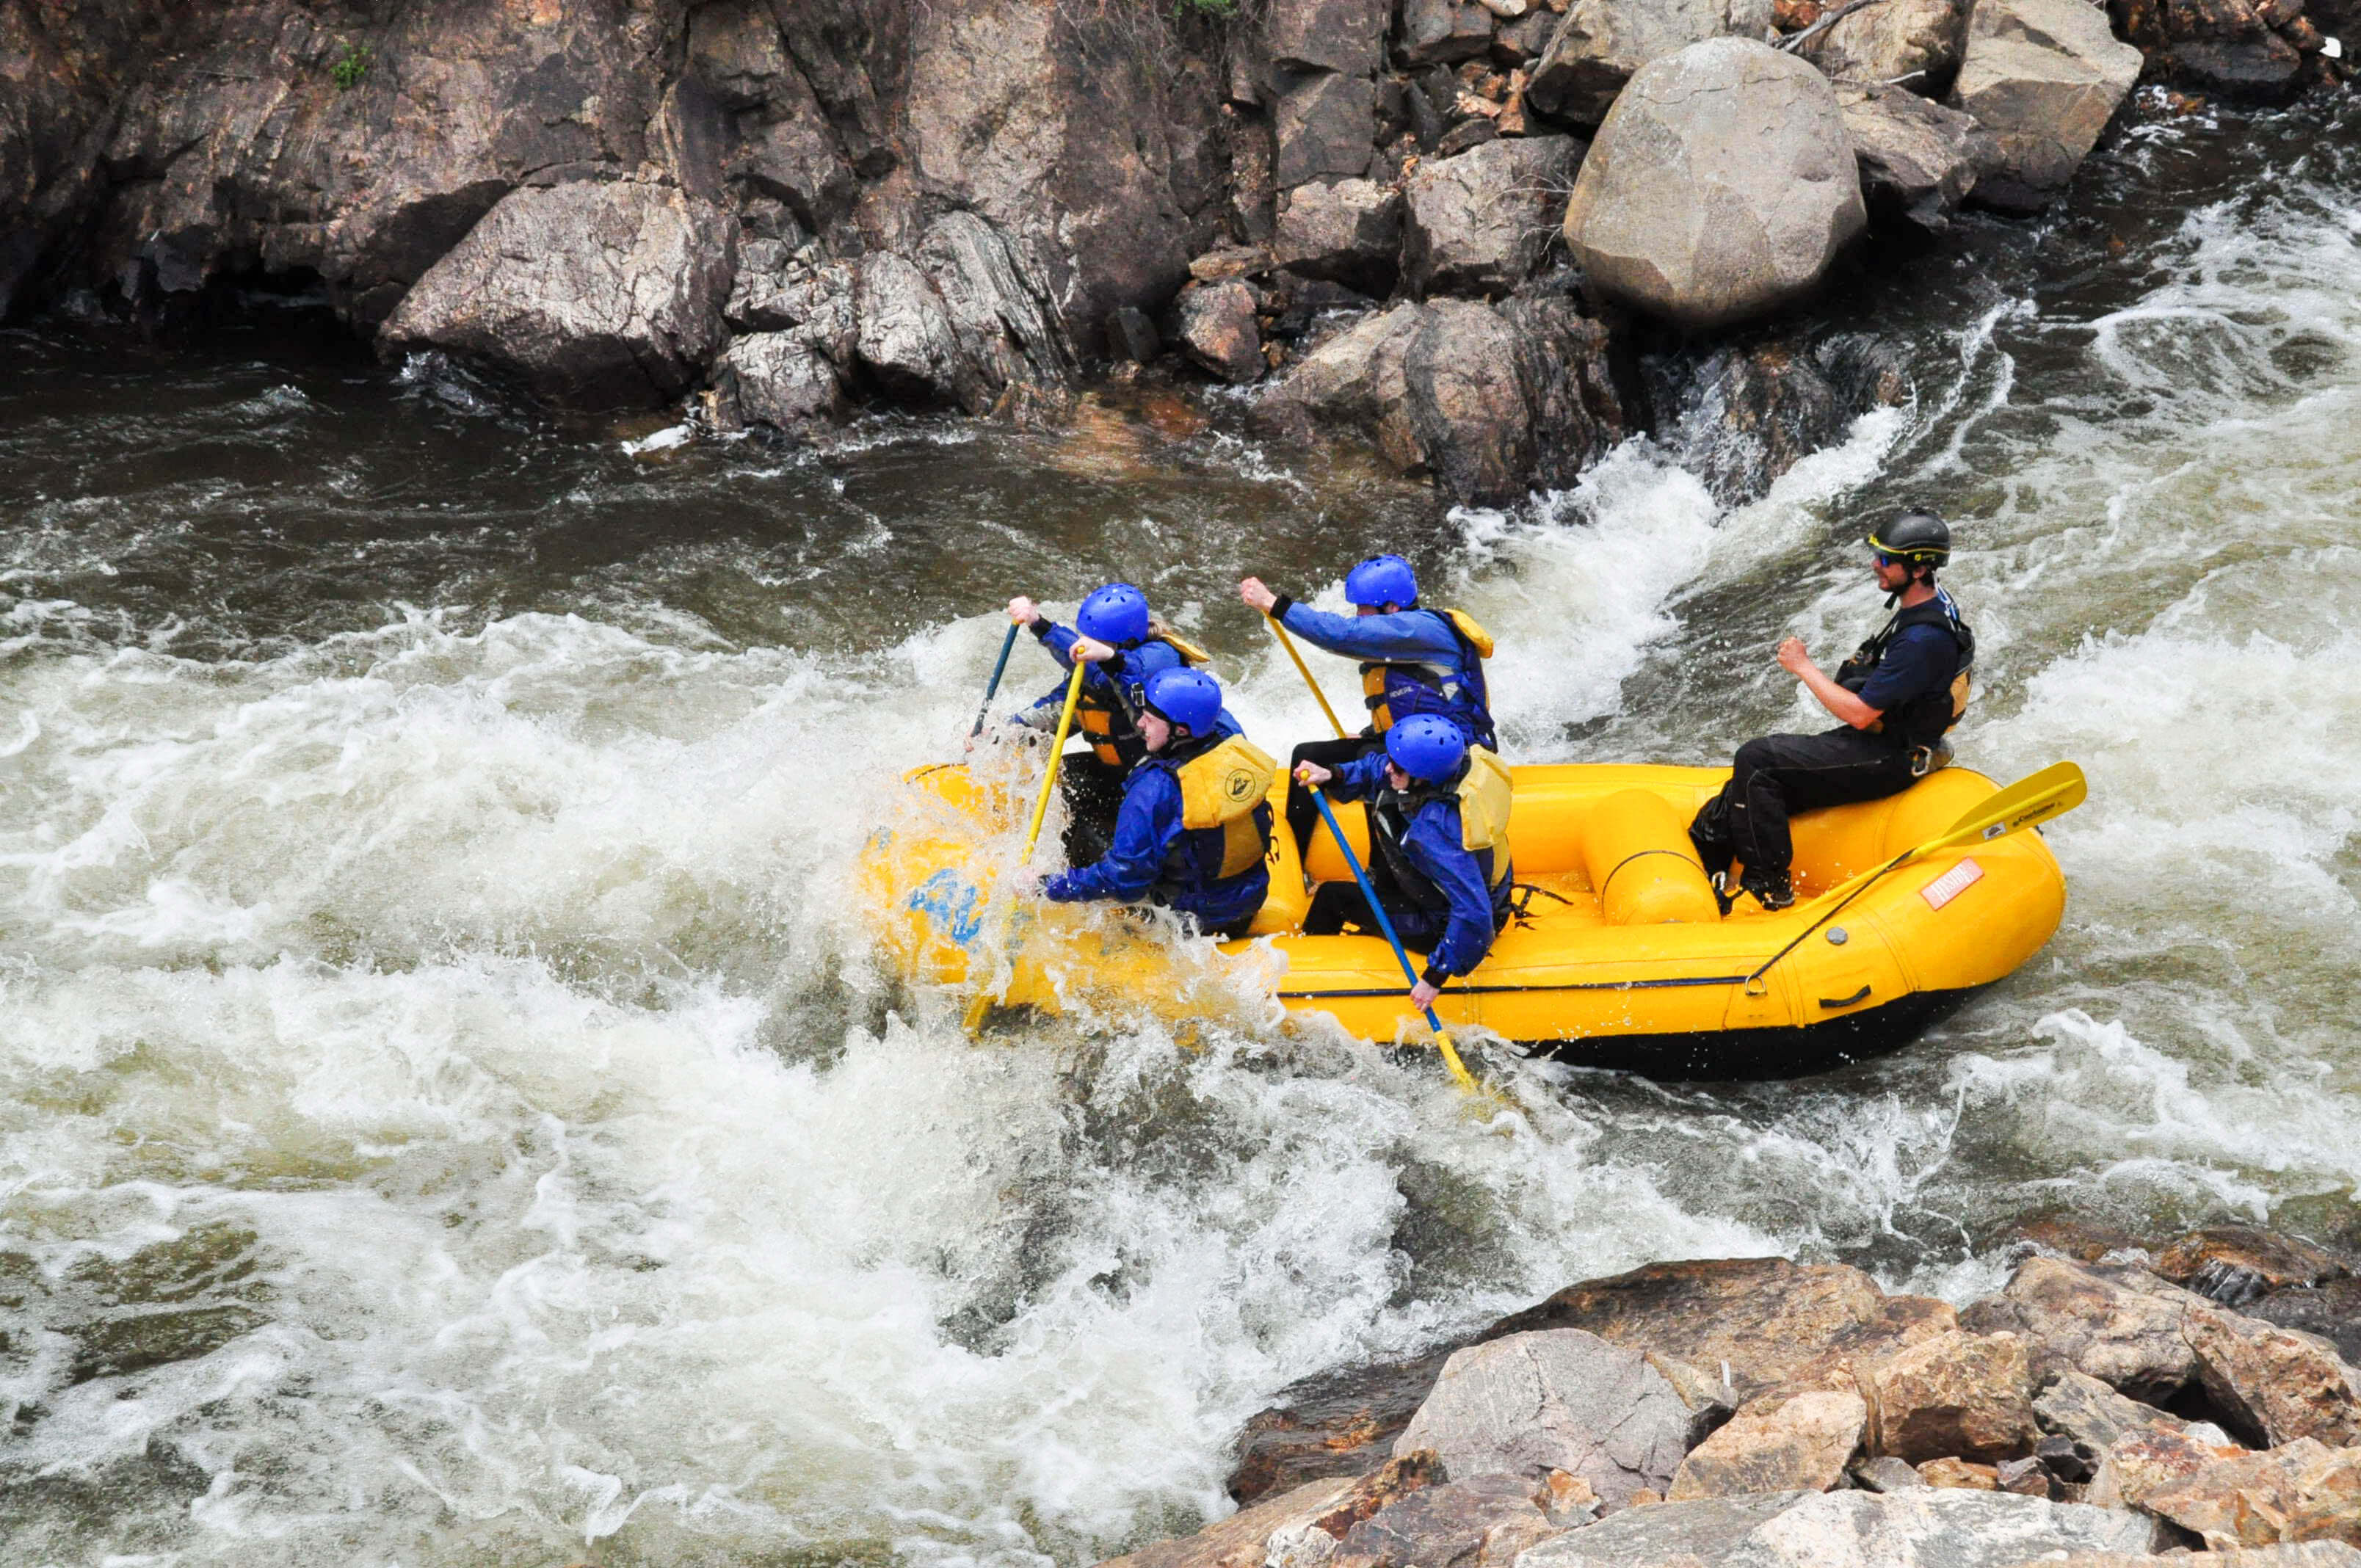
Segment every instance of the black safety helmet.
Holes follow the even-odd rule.
[[[1872,532],[1865,542],[1877,553],[1904,560],[1915,566],[1941,567],[1947,564],[1950,551],[1949,529],[1942,518],[1930,510],[1914,508],[1905,510],[1886,525]]]

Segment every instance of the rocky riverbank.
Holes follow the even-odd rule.
[[[1241,1434],[1231,1491],[1243,1511],[1198,1533],[1113,1560],[1126,1568],[1678,1568],[1921,1564],[1971,1568],[2064,1562],[2088,1568],[2183,1561],[2249,1568],[2361,1564],[2361,1265],[2307,1241],[2248,1226],[2219,1226],[2147,1246],[2068,1223],[2033,1227],[2003,1291],[1961,1309],[1931,1298],[1887,1294],[1855,1268],[1763,1258],[1666,1263],[1579,1285],[1411,1363],[1344,1370],[1290,1388]]]
[[[1454,500],[1496,502],[1569,479],[1621,437],[1708,411],[1755,440],[1723,488],[1757,488],[1866,407],[1907,392],[1850,348],[1781,328],[1781,312],[1823,290],[1865,243],[1942,228],[1963,203],[2024,214],[2055,202],[2142,77],[2267,101],[2343,82],[2347,0],[1719,0],[1678,7],[1610,0],[261,0],[204,7],[92,0],[0,0],[0,317],[44,310],[154,329],[216,306],[233,286],[311,291],[387,356],[456,356],[546,401],[589,408],[687,406],[710,428],[812,433],[880,405],[1056,420],[1091,379],[1139,367],[1257,388],[1257,423],[1274,440],[1354,439]]]

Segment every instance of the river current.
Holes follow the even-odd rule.
[[[1826,307],[1902,348],[1915,390],[1742,506],[1717,505],[1685,433],[1626,444],[1569,491],[1510,513],[1441,516],[1422,488],[1257,445],[1235,409],[1111,397],[1070,433],[882,420],[827,455],[523,415],[439,366],[389,367],[269,322],[170,351],[90,341],[56,323],[0,338],[0,1541],[9,1564],[1082,1563],[1218,1513],[1229,1437],[1282,1384],[1326,1366],[1410,1352],[1572,1282],[1659,1258],[1774,1252],[1845,1262],[1958,1300],[1995,1285],[2008,1224],[2052,1210],[2142,1233],[2233,1215],[2348,1238],[2361,1160],[2355,781],[2361,768],[2361,114],[2350,107],[2142,121],[2087,170],[2071,205],[2033,225],[1974,219]],[[2064,756],[2089,771],[2091,802],[2049,830],[2071,882],[2065,927],[2037,960],[1897,1056],[1796,1084],[1689,1088],[1530,1066],[1473,1041],[1511,1108],[1474,1120],[1427,1055],[1231,1021],[1176,1039],[1145,1013],[1026,1025],[972,1047],[951,1000],[899,992],[871,951],[850,874],[903,769],[956,753],[1017,590],[1052,601],[1127,576],[1215,652],[1237,711],[1268,744],[1319,732],[1318,712],[1232,591],[1246,570],[1311,594],[1369,550],[1397,546],[1501,638],[1493,685],[1514,759],[1721,761],[1746,734],[1816,722],[1769,652],[1784,631],[1841,654],[1879,615],[1860,536],[1907,499],[1950,515],[1982,676],[1960,760],[2005,781]],[[1047,689],[1048,661],[1020,646],[1016,687]]]

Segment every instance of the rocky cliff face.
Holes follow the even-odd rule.
[[[317,284],[340,317],[390,355],[429,348],[469,356],[546,400],[582,406],[656,405],[694,394],[717,425],[825,423],[862,402],[1052,413],[1093,362],[1151,356],[1169,339],[1189,363],[1234,384],[1274,379],[1266,424],[1301,440],[1352,431],[1455,500],[1495,502],[1568,478],[1615,438],[1679,413],[1648,407],[1618,306],[1715,328],[1808,292],[1871,212],[1927,228],[1984,185],[2021,208],[2048,201],[2126,92],[2138,62],[2073,6],[2116,60],[2043,98],[2064,67],[2046,35],[2003,26],[2032,0],[1854,0],[1816,30],[1809,4],[1772,8],[1792,54],[1772,55],[1759,7],[1705,5],[1668,33],[1648,0],[0,0],[0,317],[68,302],[86,312],[166,321],[227,279]],[[1852,220],[1743,300],[1750,251],[1665,302],[1587,282],[1553,239],[1588,164],[1663,192],[1664,142],[1617,106],[1626,79],[1730,48],[1752,49],[1827,98],[1823,70],[1853,85],[1816,124],[1828,148],[1758,159],[1756,205],[1777,214],[1817,192]],[[1690,201],[1636,203],[1629,219],[1674,253],[1752,233]],[[2336,75],[2297,0],[2273,0],[2266,50],[2298,49],[2321,81]],[[2172,11],[2174,45],[2147,57],[2169,74],[2204,29]],[[1600,256],[1645,247],[1592,214],[1581,240]],[[2007,154],[2019,144],[2061,154],[2031,178]],[[1950,87],[1955,33],[1970,39],[1949,111],[1927,96]],[[1968,79],[2016,118],[1985,127]],[[1772,130],[1698,124],[1688,132],[1759,139]],[[2007,60],[1974,43],[1987,33],[2016,40]]]

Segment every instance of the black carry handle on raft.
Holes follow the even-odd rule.
[[[1742,984],[1747,995],[1762,995],[1768,990],[1763,980],[1769,970],[1885,875],[1904,866],[1951,848],[1994,839],[2056,817],[2081,804],[2088,795],[2082,771],[2072,762],[2059,762],[1997,793],[1938,838],[1903,852],[1891,861],[1822,895],[1820,902],[1829,905],[1805,929],[1749,975]]]

